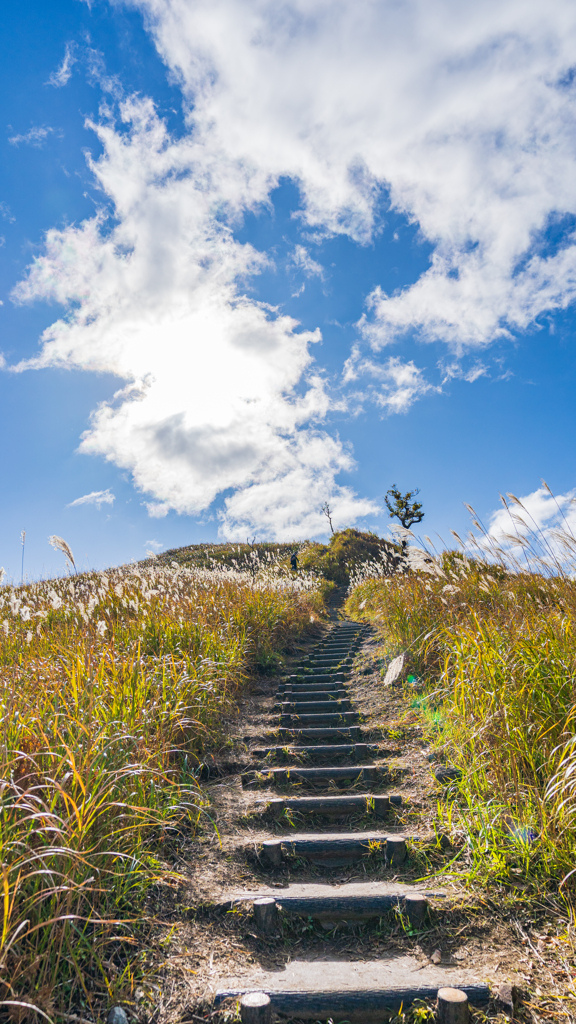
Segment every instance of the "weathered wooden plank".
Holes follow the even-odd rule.
[[[296,700],[301,701],[340,700],[349,699],[347,690],[343,687],[338,688],[330,688],[314,690],[302,689],[303,690],[285,689],[279,690],[277,695],[281,702],[286,701],[292,702]]]
[[[361,730],[359,726],[351,725],[346,727],[296,727],[281,727],[278,731],[279,735],[284,738],[290,738],[296,740],[326,739],[347,736],[353,740],[360,740],[361,736]]]
[[[300,727],[304,728],[314,726],[339,727],[348,726],[358,721],[358,712],[343,712],[341,713],[297,714],[292,715],[283,713],[280,717],[280,726],[287,727],[295,728]]]
[[[293,961],[281,971],[256,970],[248,977],[224,979],[216,994],[215,1001],[218,1006],[227,998],[240,996],[247,991],[260,991],[269,995],[275,1012],[289,1018],[342,1021],[384,1020],[387,1010],[396,1011],[402,1004],[406,1009],[416,1000],[435,1000],[439,989],[450,987],[463,991],[472,1005],[485,1006],[490,998],[490,988],[475,972],[461,968],[443,967],[420,963],[415,957],[404,956],[375,961],[356,961],[346,962],[337,960]]]
[[[292,685],[300,685],[303,683],[314,686],[319,684],[343,682],[347,677],[344,672],[328,673],[324,672],[320,673],[314,673],[310,671],[295,673],[285,678],[285,683]],[[283,685],[281,680],[279,686]]]
[[[381,769],[377,766],[353,765],[352,766],[340,767],[329,766],[317,768],[294,767],[270,769],[269,773],[277,783],[298,782],[302,781],[324,779],[328,782],[332,781],[360,779],[365,782],[376,782],[379,776],[387,770]]]
[[[351,710],[351,703],[349,699],[336,699],[326,701],[322,700],[312,701],[284,701],[274,706],[274,710],[278,710],[284,715],[313,714],[338,713],[347,712]]]
[[[278,760],[286,760],[298,758],[308,761],[324,760],[328,758],[354,757],[356,761],[360,761],[371,755],[376,755],[379,747],[361,743],[356,744],[329,744],[300,746],[278,745],[261,748],[254,748],[250,752],[253,757],[264,758],[271,756]]]
[[[390,810],[390,802],[387,796],[368,794],[345,795],[313,797],[301,796],[278,798],[260,801],[256,801],[256,808],[261,806],[277,816],[288,810],[298,813],[312,813],[333,816],[341,816],[353,813],[371,813],[378,817],[384,817]]]

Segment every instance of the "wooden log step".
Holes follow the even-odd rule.
[[[356,744],[332,744],[297,746],[284,746],[278,745],[261,748],[253,748],[250,752],[253,757],[263,759],[269,757],[282,761],[300,759],[307,761],[317,761],[332,757],[338,758],[343,757],[352,757],[357,761],[363,760],[367,757],[376,755],[379,748],[375,745],[360,743]]]
[[[317,919],[342,920],[364,920],[381,916],[396,907],[400,907],[414,924],[421,923],[424,918],[429,898],[444,898],[446,892],[426,889],[394,882],[373,882],[347,883],[339,886],[316,883],[292,884],[280,890],[265,887],[256,891],[233,893],[221,902],[222,909],[228,909],[240,903],[273,898],[276,904],[286,913],[299,916],[309,916]]]
[[[215,996],[215,1006],[220,1006],[225,999],[240,998],[245,992],[262,992],[270,997],[273,1013],[287,1018],[321,1021],[330,1020],[337,1024],[345,1020],[357,1024],[367,1021],[383,1021],[392,1012],[408,1008],[417,1000],[436,1000],[439,989],[448,987],[463,991],[472,1005],[482,1007],[488,1004],[490,997],[489,985],[471,969],[446,967],[423,963],[413,956],[403,956],[373,961],[346,961],[329,958],[310,961],[291,960],[283,969],[268,972],[259,967],[245,976],[233,976],[222,979]]]
[[[311,654],[324,652],[329,653],[348,653],[359,648],[360,644],[356,641],[335,641],[318,645],[307,653]]]
[[[285,701],[274,705],[274,710],[284,715],[314,714],[339,713],[351,711],[352,707],[350,700],[348,698],[342,699],[337,698],[329,700]]]
[[[358,716],[357,712],[343,712],[341,713],[322,713],[314,714],[308,713],[296,714],[292,715],[288,714],[281,714],[280,719],[280,725],[284,727],[297,728],[299,727],[304,728],[314,726],[337,727],[342,727],[351,725],[358,721]]]
[[[386,768],[381,769],[377,766],[357,765],[342,767],[331,767],[309,768],[297,766],[286,768],[271,768],[269,773],[275,784],[294,783],[325,780],[327,784],[333,782],[360,779],[364,782],[377,782],[380,775],[386,772]]]
[[[264,863],[271,867],[280,866],[283,852],[298,857],[305,857],[318,866],[333,867],[341,867],[369,855],[376,850],[383,851],[389,863],[396,866],[404,862],[406,858],[405,835],[379,832],[355,832],[351,833],[311,833],[291,834],[282,838],[264,841],[262,845],[262,858]]]
[[[343,688],[338,689],[311,690],[303,689],[302,691],[296,690],[283,690],[278,692],[277,697],[282,701],[288,701],[293,702],[294,700],[303,701],[338,700],[348,699],[348,692]]]
[[[289,677],[278,682],[278,692],[289,689],[310,690],[319,690],[327,688],[343,688],[346,684],[346,679],[343,673],[326,674],[324,673],[314,675],[304,673],[300,675]]]
[[[249,769],[241,772],[241,781],[243,788],[260,788],[270,784],[274,785],[291,784],[301,785],[306,784],[325,788],[340,781],[357,780],[366,783],[377,783],[381,777],[386,775],[388,769],[375,766],[356,765],[341,767],[306,768],[297,765],[286,768],[270,768],[266,766],[262,769]]]
[[[307,652],[308,657],[322,654],[329,655],[347,656],[356,652],[360,647],[360,643],[354,641],[350,642],[336,642],[328,644],[322,644],[315,647]]]
[[[281,738],[289,738],[294,741],[335,739],[344,737],[354,741],[360,741],[361,737],[361,730],[359,726],[355,725],[349,726],[331,727],[281,727],[278,731]]]
[[[330,673],[314,673],[310,671],[291,674],[283,680],[279,682],[279,687],[283,685],[300,685],[305,682],[307,686],[313,686],[330,683],[344,682],[346,676],[344,672]]]
[[[263,808],[278,817],[286,810],[298,813],[311,813],[339,817],[351,814],[372,814],[378,817],[384,817],[390,811],[390,802],[389,797],[381,795],[365,794],[354,794],[352,795],[332,796],[327,795],[310,797],[298,796],[256,801],[255,807]]]
[[[324,669],[329,667],[336,668],[341,665],[352,665],[352,657],[340,657],[337,653],[331,656],[321,657],[320,656],[308,658],[307,662],[300,663],[301,665],[305,665],[313,669]]]

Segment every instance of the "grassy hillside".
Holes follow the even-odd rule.
[[[462,779],[448,788],[439,804],[438,829],[449,834],[459,851],[457,868],[480,878],[513,881],[523,876],[538,884],[556,886],[574,870],[576,849],[576,580],[560,568],[528,572],[498,564],[467,560],[452,551],[423,572],[365,580],[354,589],[346,603],[349,614],[370,620],[380,633],[386,651],[392,656],[408,650],[410,670],[421,682],[406,684],[411,704],[410,721],[420,721],[437,756],[458,768]],[[566,892],[576,880],[574,874],[563,883]]]
[[[389,657],[408,650],[413,680],[405,683],[409,721],[421,723],[435,753],[460,769],[462,779],[444,790],[438,804],[438,829],[448,834],[455,849],[453,869],[477,878],[548,887],[565,879],[564,892],[574,883],[576,790],[576,579],[560,565],[547,572],[465,559],[452,552],[433,560],[413,559],[407,572],[390,576],[390,547],[373,535],[349,530],[334,536],[329,544],[192,545],[128,567],[14,588],[0,587],[0,833],[3,879],[3,927],[0,942],[1,998],[11,1018],[24,1020],[28,1002],[49,1015],[92,1013],[134,984],[146,967],[136,937],[145,919],[145,897],[150,885],[170,878],[169,854],[200,820],[210,827],[196,773],[206,750],[225,739],[227,723],[249,675],[273,670],[298,638],[316,629],[330,591],[349,583],[348,614],[374,623]],[[291,571],[290,556],[298,551],[300,571]]]
[[[295,579],[280,571],[241,572],[183,566],[175,563],[128,567],[14,588],[0,587],[0,836],[3,878],[3,924],[0,942],[0,999],[12,1017],[24,1020],[28,1003],[48,1014],[98,1010],[120,985],[126,991],[145,967],[133,939],[149,885],[166,875],[166,855],[183,831],[189,834],[205,810],[194,772],[206,748],[222,737],[227,718],[249,674],[269,670],[298,637],[315,628],[323,606],[314,576]]]

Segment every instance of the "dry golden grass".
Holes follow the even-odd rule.
[[[192,830],[206,809],[195,772],[207,746],[214,742],[249,673],[271,667],[293,638],[309,630],[323,605],[313,578],[296,581],[274,570],[248,573],[151,564],[0,590],[0,831],[3,911],[0,944],[0,1003],[13,1019],[95,1014],[119,988],[130,991],[138,977],[139,951],[134,938],[148,885],[164,873],[161,850],[182,830]]]
[[[458,869],[464,867],[476,878],[509,880],[528,877],[536,887],[562,884],[566,899],[575,876],[569,877],[576,859],[574,820],[576,801],[576,579],[559,566],[533,566],[530,572],[501,561],[471,560],[456,552],[447,552],[425,568],[388,578],[372,576],[359,583],[348,598],[348,613],[369,619],[377,628],[391,657],[407,650],[415,680],[406,684],[413,710],[417,711],[436,755],[461,770],[461,780],[444,790],[439,800],[439,828],[448,831],[460,849]]]

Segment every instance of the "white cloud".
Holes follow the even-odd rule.
[[[75,47],[73,43],[67,43],[65,49],[65,54],[61,64],[57,70],[51,73],[46,84],[59,88],[65,86],[69,80],[72,74],[72,67],[76,62],[76,58],[74,54]]]
[[[66,507],[70,508],[85,505],[94,505],[99,509],[104,504],[112,505],[115,499],[115,495],[108,489],[101,491],[95,491],[76,499],[67,505]]]
[[[153,539],[154,540],[149,540],[145,541],[143,546],[151,549],[156,552],[161,550],[164,546],[163,543]]]
[[[25,133],[9,137],[8,142],[13,145],[17,146],[21,143],[27,144],[37,148],[41,148],[46,140],[51,134],[55,134],[55,129],[49,126],[34,126]],[[59,131],[58,135],[62,134]]]
[[[481,0],[471,5],[452,0],[381,1],[291,0],[279,6],[271,0],[131,0],[143,12],[163,59],[178,77],[190,103],[190,120],[211,152],[225,155],[262,187],[284,175],[300,182],[305,204],[304,220],[323,231],[343,231],[365,242],[374,235],[375,205],[383,186],[389,190],[393,206],[419,225],[421,235],[435,247],[431,267],[414,285],[390,297],[378,288],[372,293],[370,318],[364,324],[365,335],[376,348],[411,330],[458,348],[484,345],[510,330],[525,330],[543,311],[563,308],[576,297],[576,247],[572,236],[555,256],[542,252],[541,236],[552,219],[576,212],[576,135],[574,128],[576,9],[571,0],[550,0],[544,11],[540,0]]]
[[[360,347],[356,345],[344,366],[343,383],[348,384],[367,376],[378,383],[369,385],[352,397],[357,401],[371,401],[388,413],[405,413],[416,400],[431,391],[438,392],[442,390],[426,381],[423,371],[415,365],[413,361],[404,362],[398,357],[389,357],[385,363],[378,363],[362,356]]]
[[[121,107],[127,130],[120,135],[111,124],[96,127],[105,155],[92,167],[102,188],[113,200],[119,224],[109,229],[102,213],[78,226],[48,232],[45,250],[14,294],[19,302],[41,297],[76,307],[45,331],[40,356],[17,367],[74,366],[87,370],[114,372],[129,383],[95,411],[79,450],[103,456],[131,472],[138,488],[156,499],[146,505],[152,518],[162,518],[170,509],[193,514],[207,508],[222,491],[248,488],[253,502],[238,503],[232,495],[226,503],[221,528],[229,532],[250,513],[259,528],[277,535],[288,525],[292,536],[302,532],[309,513],[302,511],[300,526],[295,504],[285,503],[285,478],[294,480],[302,510],[316,504],[315,489],[338,491],[333,476],[352,465],[344,446],[319,429],[329,404],[321,378],[311,372],[310,346],[320,339],[319,332],[299,331],[295,321],[243,296],[236,282],[264,266],[266,261],[249,246],[235,242],[223,217],[214,218],[215,196],[202,149],[190,138],[172,142],[148,100],[132,100]],[[217,195],[221,208],[234,212],[247,187],[232,174],[218,183]],[[348,518],[354,518],[352,491],[344,490]],[[374,510],[371,502],[357,501],[356,516]],[[263,495],[268,511],[261,510],[258,495]]]
[[[323,279],[324,273],[324,269],[320,263],[312,259],[306,247],[302,245],[296,245],[291,257],[291,262],[305,273],[306,277],[318,276]]]
[[[461,379],[469,383],[473,383],[482,376],[489,376],[489,370],[487,365],[477,359],[467,371],[460,361],[455,360],[441,367],[443,374],[442,384],[452,379]]]
[[[147,510],[149,517],[160,519],[166,517],[171,509],[171,505],[167,502],[145,502],[143,503]]]
[[[375,350],[412,330],[425,339],[441,339],[454,351],[482,347],[508,331],[528,328],[543,311],[563,308],[576,297],[576,243],[568,230],[559,251],[547,253],[543,234],[552,220],[576,214],[573,54],[576,46],[576,9],[570,0],[550,0],[544,13],[540,0],[418,0],[347,3],[337,0],[131,0],[143,14],[166,66],[181,86],[186,102],[187,130],[179,140],[169,137],[150,100],[136,97],[121,104],[122,125],[94,125],[104,153],[91,167],[114,212],[47,235],[45,249],[15,293],[17,300],[52,299],[65,305],[67,314],[44,333],[40,355],[19,367],[63,366],[116,373],[123,384],[114,401],[98,407],[80,450],[105,457],[131,472],[137,487],[149,497],[148,513],[199,512],[225,492],[222,529],[227,537],[258,527],[278,537],[313,532],[318,501],[338,502],[347,523],[374,508],[335,483],[338,473],[352,466],[346,446],[326,433],[322,423],[333,402],[319,374],[313,372],[312,347],[321,335],[244,295],[244,282],[266,264],[268,257],[234,240],[232,232],[245,212],[266,204],[281,178],[298,182],[303,202],[297,218],[308,238],[341,232],[366,245],[380,231],[379,210],[384,192],[434,249],[430,267],[411,287],[391,296],[375,288],[360,330]],[[363,395],[388,412],[401,412],[432,388],[414,362],[393,357],[382,363],[362,357],[357,349],[344,380],[368,379]],[[118,100],[122,85],[106,76],[102,56],[91,50],[91,77]],[[305,274],[323,272],[301,245],[292,258]]]

